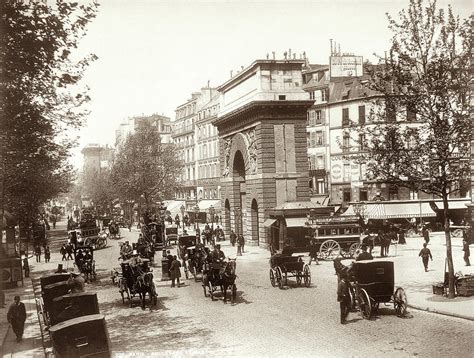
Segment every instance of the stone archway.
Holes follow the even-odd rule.
[[[257,200],[253,199],[251,205],[251,226],[252,238],[253,242],[259,245],[259,212]]]
[[[234,223],[234,230],[237,235],[244,234],[244,230],[245,224],[244,220],[246,207],[246,195],[245,180],[246,174],[244,157],[240,150],[236,150],[233,157],[232,166],[232,178],[234,198],[234,209],[238,209],[234,211],[235,218]]]

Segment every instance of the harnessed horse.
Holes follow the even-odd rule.
[[[145,304],[146,296],[148,293],[150,300],[150,306],[149,304],[150,309],[157,304],[157,298],[156,289],[153,280],[153,275],[151,272],[147,272],[138,276],[138,277],[135,283],[135,291],[138,291],[142,304],[142,309],[145,309]]]
[[[235,284],[236,274],[235,275],[236,269],[236,259],[229,259],[224,269],[224,273],[221,276],[220,285],[221,283],[221,290],[224,295],[224,303],[227,303],[227,290],[230,286],[231,290],[231,299],[232,303],[235,301],[237,289]]]

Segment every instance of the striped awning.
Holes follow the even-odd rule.
[[[366,219],[392,219],[397,218],[430,217],[435,217],[436,215],[427,202],[421,202],[415,201],[413,202],[370,202],[366,203],[365,209],[361,215]],[[361,210],[355,210],[353,205],[351,204],[347,210],[341,216],[351,216],[355,215]]]

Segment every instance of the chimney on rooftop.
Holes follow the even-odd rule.
[[[272,55],[274,61],[275,59],[275,51],[272,51]]]

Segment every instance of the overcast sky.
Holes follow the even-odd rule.
[[[89,143],[114,144],[115,130],[123,119],[136,115],[158,113],[174,118],[174,109],[210,81],[211,86],[218,86],[230,77],[230,70],[237,70],[275,50],[277,59],[283,57],[283,52],[289,49],[298,54],[305,51],[311,63],[328,63],[331,37],[340,44],[342,52],[350,52],[374,61],[373,53],[382,54],[388,46],[390,34],[387,28],[386,12],[394,15],[408,4],[408,0],[365,0],[261,1],[233,0],[225,1],[98,0],[101,4],[97,18],[90,24],[88,33],[81,43],[80,51],[95,53],[100,58],[88,68],[84,81],[91,89],[92,100],[88,105],[91,112],[87,124],[80,132],[79,148],[74,153],[73,164],[79,167],[83,164],[79,149]],[[467,17],[472,11],[470,0],[437,1],[442,7],[450,3],[457,14]]]

